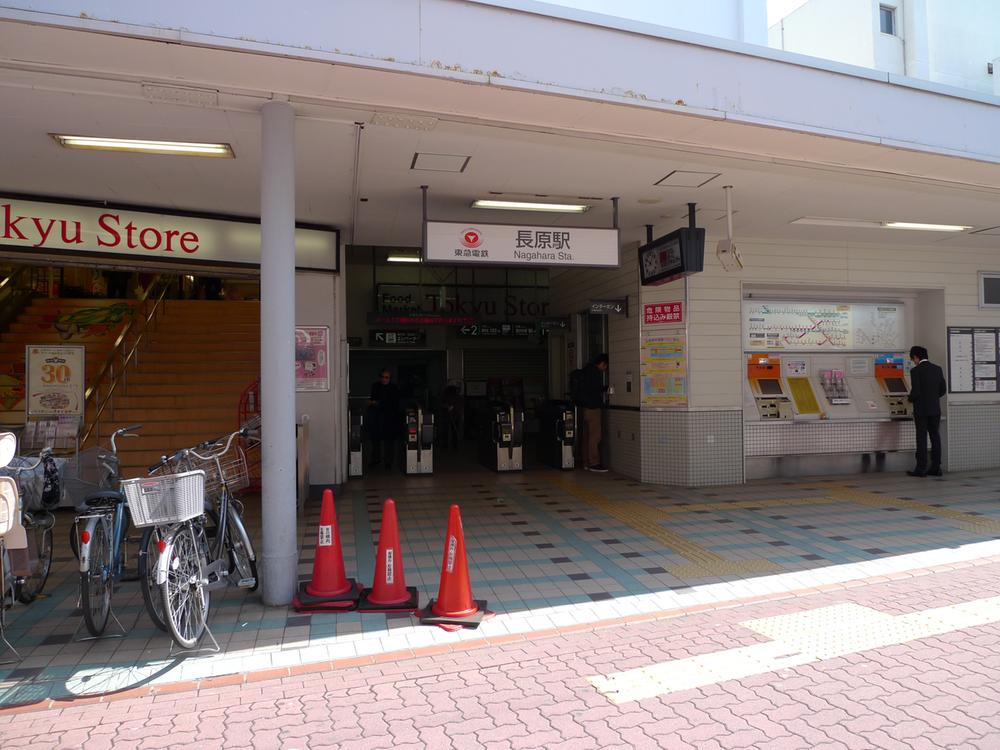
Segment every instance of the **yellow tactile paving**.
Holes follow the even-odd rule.
[[[686,558],[692,564],[667,568],[667,572],[681,579],[777,571],[781,566],[766,560],[731,561],[677,533],[666,528],[661,524],[670,514],[663,510],[638,501],[624,500],[612,500],[592,490],[562,478],[553,478],[549,480],[591,507],[615,519]]]

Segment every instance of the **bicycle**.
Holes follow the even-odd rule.
[[[111,603],[116,583],[123,580],[126,560],[125,549],[126,535],[130,524],[129,511],[120,486],[120,464],[117,453],[117,438],[122,437],[135,437],[142,424],[120,428],[111,434],[111,453],[102,452],[97,455],[108,486],[87,496],[84,501],[87,510],[77,514],[74,525],[79,560],[81,609],[88,632],[96,638],[104,633],[111,613]],[[150,609],[150,617],[156,622],[157,614]]]
[[[248,437],[251,429],[244,427],[222,440],[206,442],[164,459],[153,471],[161,467],[186,468],[185,472],[122,482],[138,525],[155,525],[160,539],[155,581],[161,590],[162,610],[167,627],[176,643],[184,649],[194,649],[206,631],[212,590],[224,587],[234,578],[238,587],[253,590],[257,588],[256,554],[241,517],[241,505],[232,493],[249,483],[245,456],[240,448],[224,461],[236,437]],[[217,494],[216,504],[206,509],[206,497]]]
[[[51,570],[53,550],[53,530],[56,520],[50,509],[58,506],[60,498],[60,487],[59,472],[49,446],[39,452],[38,460],[31,464],[25,459],[14,458],[1,470],[15,480],[20,501],[20,521],[25,533],[26,546],[18,567],[27,572],[13,575],[10,586],[11,598],[28,605],[41,594]],[[24,484],[21,475],[25,472],[34,472],[40,466],[44,467],[41,489]],[[26,461],[17,467],[11,462],[20,460]]]

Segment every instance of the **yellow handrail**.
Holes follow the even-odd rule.
[[[124,350],[128,337],[137,321],[134,315],[116,340],[114,346],[97,377],[85,393],[85,404],[90,402],[99,393],[105,377],[112,371],[111,384],[81,440],[80,445],[84,445],[100,422],[100,419],[119,383],[124,378],[127,366],[135,357],[140,343],[148,331],[150,323],[157,313],[170,284],[163,284],[151,310],[143,317],[142,330],[135,339],[129,352],[122,360],[120,369],[114,374],[113,369],[116,359]],[[139,299],[140,305],[148,301],[149,294],[160,281],[162,277],[158,274],[146,288]]]

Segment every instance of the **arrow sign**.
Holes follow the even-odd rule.
[[[611,299],[595,299],[590,301],[590,313],[595,314],[604,315],[615,314],[628,316],[628,297],[623,298]]]

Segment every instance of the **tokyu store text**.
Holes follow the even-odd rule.
[[[794,300],[752,295],[742,300],[744,449],[747,478],[832,471],[844,468],[865,469],[873,460],[877,468],[905,468],[912,460],[915,441],[911,410],[907,397],[909,389],[909,347],[912,316],[905,301]]]

